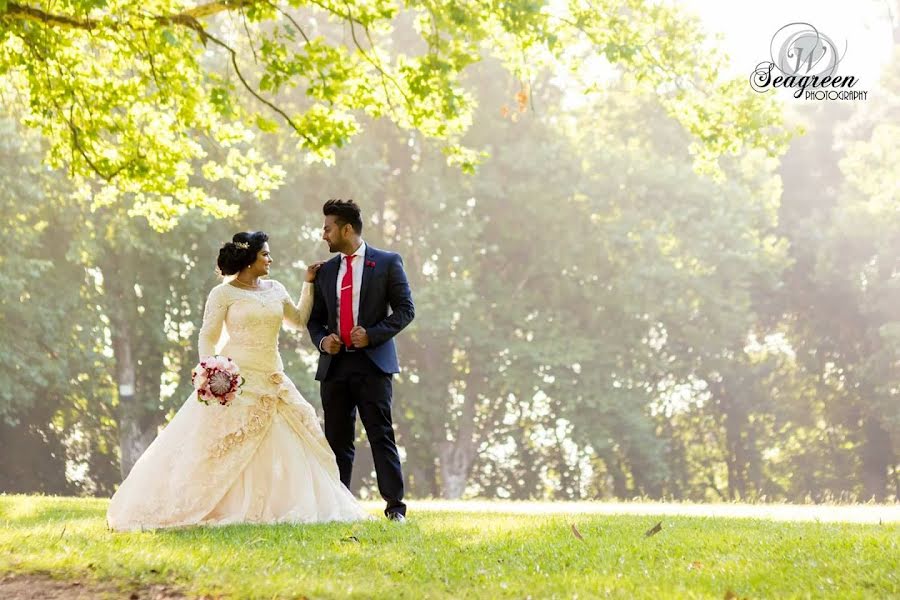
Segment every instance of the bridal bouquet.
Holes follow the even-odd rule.
[[[216,355],[203,358],[197,366],[192,370],[192,384],[197,393],[197,398],[201,403],[208,404],[214,399],[220,405],[227,406],[232,402],[244,382],[244,378],[240,374],[238,366],[231,358]]]

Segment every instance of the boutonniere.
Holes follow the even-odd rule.
[[[371,260],[366,260],[365,262],[365,266],[370,267],[375,267],[375,262]]]

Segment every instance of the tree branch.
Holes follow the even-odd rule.
[[[237,76],[246,90],[258,100],[280,115],[294,130],[297,133],[313,147],[315,145],[312,139],[296,125],[288,115],[281,109],[271,102],[259,95],[248,83],[241,72],[237,62],[237,52],[224,42],[209,34],[201,28],[199,32],[203,38],[211,41],[224,49],[230,53],[232,65]]]
[[[386,100],[390,108],[393,109],[389,93],[385,82],[385,78],[389,79],[404,98],[408,107],[412,110],[413,104],[401,85],[377,62],[369,56],[357,39],[354,23],[357,22],[362,26],[371,44],[371,38],[367,26],[358,21],[353,18],[349,2],[345,2],[347,10],[346,18],[350,24],[351,36],[355,46],[362,55],[380,74],[382,81],[382,85],[386,96]],[[373,47],[373,53],[377,55]]]
[[[304,31],[290,14],[275,4],[270,0],[261,0],[284,16],[302,36],[306,42],[307,46],[311,46],[311,40]],[[318,65],[316,65],[316,69],[319,75],[320,81],[325,85],[327,85],[327,78]],[[333,101],[329,103],[333,105]]]
[[[0,20],[15,20],[30,21],[49,26],[70,29],[80,29],[88,31],[107,29],[118,30],[123,28],[132,29],[141,29],[130,24],[114,21],[106,21],[89,18],[78,19],[68,15],[49,13],[34,7],[15,3],[8,3],[6,11],[0,14]],[[175,24],[197,29],[197,21],[221,12],[235,10],[254,3],[257,0],[225,0],[203,4],[177,14],[152,16],[152,20],[159,24]]]

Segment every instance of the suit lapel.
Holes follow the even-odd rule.
[[[336,293],[337,277],[340,265],[340,254],[327,262],[323,267],[323,295],[325,299],[328,310],[329,320],[329,326],[333,332],[338,319],[337,314],[337,302]],[[332,316],[335,318],[332,322]]]
[[[368,290],[368,283],[374,269],[374,251],[372,247],[367,244],[363,264],[363,271],[361,283],[359,306],[359,311],[361,316],[364,306],[365,306],[366,294]]]

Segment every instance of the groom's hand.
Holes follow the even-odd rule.
[[[365,328],[357,325],[351,329],[350,335],[353,346],[357,348],[362,348],[369,345],[369,339],[367,334]]]
[[[323,350],[327,353],[332,355],[337,354],[340,350],[342,344],[340,338],[337,334],[333,333],[323,339],[321,345]]]

